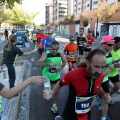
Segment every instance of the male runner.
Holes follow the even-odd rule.
[[[120,66],[120,37],[115,37],[114,40],[115,40],[112,51],[111,50],[113,63],[115,68],[111,69],[108,76],[109,78],[109,80],[111,80],[114,86],[112,90],[110,91],[110,95],[112,95],[118,91],[120,87],[119,75],[118,74],[118,69]],[[112,101],[108,104],[110,104],[114,105],[114,102]]]
[[[59,46],[58,42],[52,42],[50,48],[50,50],[47,50],[45,53],[44,51],[40,59],[38,60],[37,65],[38,66],[39,66],[43,67],[42,74],[43,76],[47,76],[51,83],[52,87],[53,88],[56,83],[60,80],[60,72],[66,64],[66,58],[65,58],[63,53],[59,51]],[[54,102],[51,108],[51,109],[53,112],[54,113],[58,113],[57,101],[58,99],[58,91],[57,93],[53,95],[53,98]]]
[[[114,40],[113,37],[109,36],[104,36],[101,42],[103,52],[104,51],[106,55],[107,60],[106,58],[106,66],[104,67],[104,71],[105,75],[102,85],[103,90],[107,93],[109,93],[109,83],[108,74],[111,68],[112,70],[114,67],[114,65],[112,63],[112,56],[111,52],[113,44],[114,44]],[[101,107],[102,116],[101,114],[101,120],[106,120],[107,113],[108,109],[108,103],[107,103],[102,100]]]
[[[66,56],[68,63],[69,67],[69,71],[73,69],[71,68],[75,69],[76,67],[76,60],[78,49],[78,47],[76,43],[74,43],[75,39],[73,36],[70,36],[69,39],[70,43],[68,43],[65,47],[64,52]]]
[[[103,90],[101,89],[101,85],[104,77],[103,70],[104,67],[106,63],[106,56],[104,52],[102,50],[98,49],[95,49],[92,51],[87,55],[85,65],[77,69],[71,71],[66,74],[61,80],[57,82],[52,90],[52,94],[54,95],[57,92],[65,85],[69,85],[69,95],[66,104],[63,114],[63,116],[64,120],[90,120],[90,111],[92,107],[96,94],[98,94],[98,93],[102,95],[103,101],[104,101],[108,103],[111,99],[109,95],[110,94],[105,94]],[[48,100],[50,100],[49,99],[45,90],[43,90],[43,97]]]
[[[80,54],[81,58],[83,57],[84,49],[84,48],[87,44],[87,39],[85,34],[84,33],[84,28],[80,28],[80,33],[77,37],[77,43],[79,51],[79,56]]]

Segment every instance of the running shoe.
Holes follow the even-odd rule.
[[[61,116],[57,116],[56,115],[55,120],[61,120]]]
[[[114,105],[114,103],[111,99],[111,102],[109,102],[109,105]]]
[[[57,105],[52,105],[51,110],[53,113],[58,113],[58,109]]]

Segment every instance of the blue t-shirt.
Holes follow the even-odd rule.
[[[43,47],[44,45],[44,52],[47,52],[45,51],[50,49],[50,47],[51,43],[57,41],[53,38],[50,39],[46,38],[42,40],[41,43]]]

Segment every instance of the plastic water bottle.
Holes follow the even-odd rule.
[[[8,69],[6,65],[7,64],[3,64],[3,68],[1,69],[5,70],[3,72],[3,77],[4,81],[8,81]]]
[[[52,94],[50,93],[51,91],[51,86],[50,81],[46,75],[47,82],[44,82],[44,90],[48,91],[47,92],[47,98],[52,98]]]

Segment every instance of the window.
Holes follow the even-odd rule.
[[[98,4],[98,1],[94,1],[93,4],[94,5]]]
[[[77,9],[80,10],[80,8]]]
[[[89,4],[87,4],[87,7],[89,7]]]
[[[82,2],[77,3],[80,5],[81,3]]]

